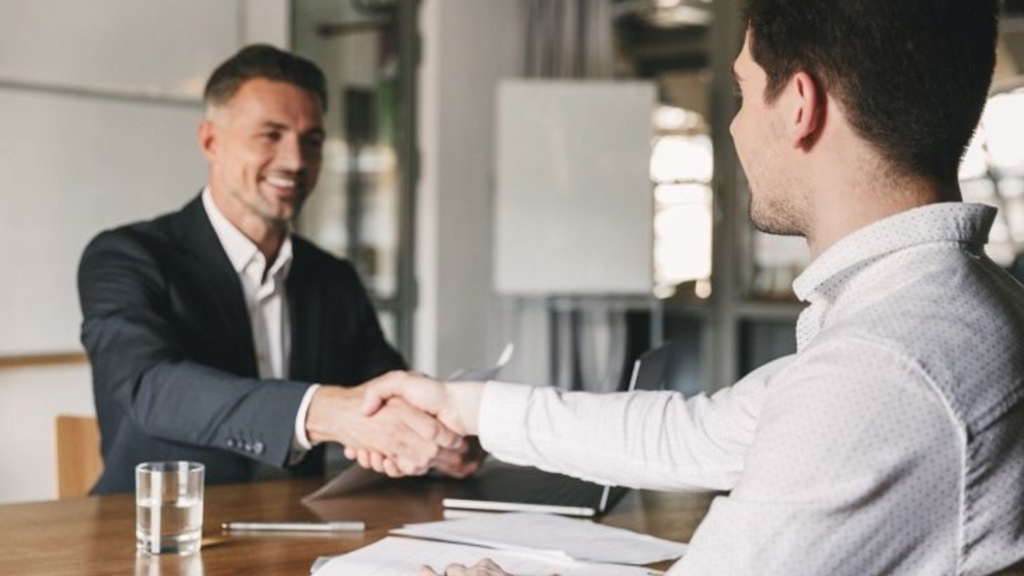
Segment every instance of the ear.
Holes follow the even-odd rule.
[[[794,106],[790,120],[791,139],[794,147],[803,147],[813,142],[822,126],[825,109],[825,100],[817,82],[808,74],[804,72],[796,73],[792,80],[795,96]]]
[[[208,161],[212,161],[216,157],[217,147],[217,128],[212,120],[208,118],[204,118],[200,123],[198,127],[198,140],[200,148],[204,156]]]

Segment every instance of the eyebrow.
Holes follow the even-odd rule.
[[[288,130],[289,128],[287,125],[271,121],[265,121],[261,124],[263,128],[269,128],[279,130]],[[305,132],[315,134],[321,136],[327,135],[326,134],[325,128],[318,126],[309,129]]]

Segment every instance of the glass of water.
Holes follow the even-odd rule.
[[[204,465],[195,462],[177,461],[173,462],[151,462],[139,464],[136,468],[136,509],[137,513],[136,534],[138,551],[150,554],[191,554],[199,551],[202,531],[203,509]]]

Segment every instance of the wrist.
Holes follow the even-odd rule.
[[[321,386],[314,392],[310,402],[306,418],[305,426],[307,438],[313,443],[321,443],[327,441],[339,442],[344,444],[344,428],[348,414],[359,413],[363,395],[361,390],[357,388],[347,388],[339,386]]]
[[[484,382],[445,382],[446,392],[454,415],[463,428],[465,435],[476,436],[479,432],[479,415],[481,401],[485,384]]]

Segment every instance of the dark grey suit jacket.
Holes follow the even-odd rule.
[[[300,237],[293,237],[293,261],[286,284],[291,328],[290,380],[259,380],[249,319],[241,284],[208,219],[199,197],[179,212],[102,233],[87,246],[79,268],[79,293],[83,313],[82,340],[92,364],[95,401],[101,432],[105,470],[92,492],[105,493],[133,490],[135,465],[146,460],[187,460],[205,463],[208,484],[252,480],[267,466],[286,467],[298,408],[309,383],[356,385],[389,370],[405,367],[401,356],[386,342],[367,294],[351,264],[327,254]],[[323,473],[323,451],[317,448],[292,470],[297,475]]]

